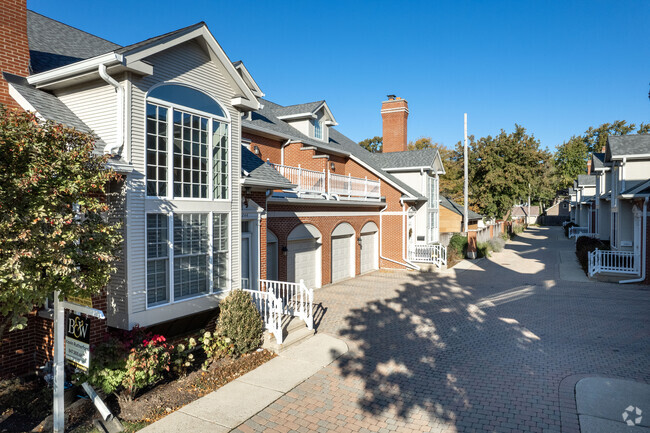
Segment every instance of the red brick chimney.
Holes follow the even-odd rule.
[[[591,173],[592,165],[592,161],[590,158],[587,162],[587,175],[590,175]]]
[[[26,0],[2,0],[2,10],[0,14],[0,72],[7,72],[26,77],[29,73],[29,52],[27,30],[27,15]],[[8,93],[8,86],[6,81],[0,76],[0,103],[13,108],[20,108],[19,106]]]
[[[407,120],[409,112],[407,101],[394,95],[388,95],[388,100],[382,103],[381,113],[383,121],[383,148],[382,152],[386,153],[389,152],[407,151]]]

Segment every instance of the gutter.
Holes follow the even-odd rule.
[[[648,197],[645,197],[643,207],[643,231],[642,252],[640,255],[639,259],[642,259],[641,268],[641,274],[640,278],[635,279],[625,280],[619,281],[619,284],[633,283],[644,282],[646,273],[647,245],[647,213]]]
[[[117,137],[116,142],[112,145],[107,144],[104,149],[104,153],[109,154],[115,154],[124,145],[124,89],[120,84],[107,73],[106,63],[100,63],[97,69],[101,78],[116,89],[117,95],[116,109],[117,125]]]

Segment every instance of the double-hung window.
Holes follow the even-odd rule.
[[[146,167],[147,185],[147,196],[164,198],[221,199],[228,199],[229,161],[229,125],[226,113],[216,101],[206,94],[186,86],[170,84],[157,87],[149,93],[147,99]]]
[[[428,242],[433,243],[439,241],[439,232],[438,228],[439,216],[439,195],[438,178],[436,177],[428,176],[428,192],[427,196],[428,200],[427,211],[427,222]]]
[[[320,120],[316,119],[314,121],[314,138],[322,140],[323,138],[322,123]]]

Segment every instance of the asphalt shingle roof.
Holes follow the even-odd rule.
[[[118,54],[124,54],[129,52],[136,51],[141,48],[147,47],[148,45],[157,43],[169,38],[175,38],[191,32],[201,27],[207,25],[203,22],[198,22],[198,23],[176,30],[160,35],[123,47],[119,47],[114,51]]]
[[[304,113],[311,113],[323,104],[326,101],[322,100],[318,101],[300,104],[288,106],[280,107],[279,106],[274,109],[276,116],[281,116],[297,114]]]
[[[650,193],[650,179],[635,185],[627,189],[620,194],[623,195],[627,195],[634,194],[635,195],[646,194]],[[635,191],[635,190],[639,190],[635,192],[633,191]]]
[[[513,206],[512,211],[512,216],[529,216],[528,211],[528,207],[527,205],[521,206],[517,205],[519,206]],[[530,216],[539,216],[540,212],[539,206],[532,206],[531,204],[530,209]]]
[[[650,134],[634,134],[636,135],[613,136],[608,136],[608,147],[611,157],[614,157],[628,155],[633,155],[650,154]]]
[[[425,149],[406,151],[382,153],[376,153],[372,154],[372,158],[383,168],[412,167],[432,166],[437,153],[437,149],[429,148]]]
[[[604,169],[605,167],[604,163],[605,159],[605,153],[595,153],[591,156],[593,156],[592,161],[593,159],[593,167],[592,167],[594,170],[599,169]]]
[[[241,167],[243,172],[244,185],[248,184],[252,185],[273,187],[280,189],[288,189],[296,187],[290,181],[283,176],[269,164],[264,162],[246,147],[241,145]]]
[[[120,48],[120,46],[111,42],[39,14],[28,9],[27,14],[27,29],[32,73],[38,73],[70,64],[82,60],[100,55]]]
[[[577,179],[579,187],[584,186],[596,186],[596,179],[595,175],[578,175],[578,179]]]
[[[440,206],[450,210],[455,213],[462,216],[464,215],[464,207],[455,202],[444,195],[440,195]],[[475,212],[468,208],[468,220],[477,220],[483,218],[483,216]]]

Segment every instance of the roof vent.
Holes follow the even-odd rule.
[[[387,95],[388,99],[391,100],[395,100],[396,96],[397,95],[391,94]]]

